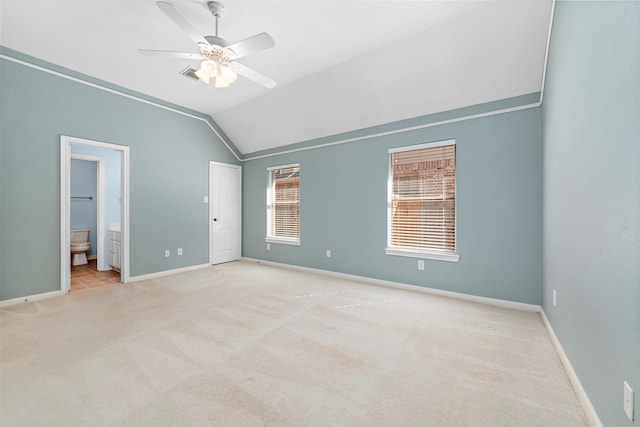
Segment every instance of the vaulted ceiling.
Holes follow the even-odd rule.
[[[140,55],[138,48],[198,52],[195,43],[150,0],[0,0],[0,44],[37,58],[210,115],[244,154],[403,119],[540,91],[543,77],[547,41],[551,19],[552,0],[398,1],[350,1],[308,0],[299,1],[225,0],[226,11],[220,22],[219,35],[232,43],[265,31],[275,39],[275,47],[244,57],[239,62],[277,81],[277,86],[270,90],[241,77],[229,88],[215,89],[177,74],[188,65],[197,69],[200,61],[157,58]],[[214,20],[204,1],[168,0],[202,36],[214,34]]]

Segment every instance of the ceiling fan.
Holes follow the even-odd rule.
[[[201,60],[200,68],[196,70],[190,67],[183,70],[181,74],[198,79],[209,85],[219,88],[227,87],[235,81],[238,74],[256,83],[268,88],[272,88],[277,84],[274,80],[236,61],[238,59],[250,54],[273,47],[275,43],[271,36],[264,32],[240,41],[231,44],[222,38],[218,36],[218,22],[224,12],[224,5],[215,1],[206,2],[209,10],[215,18],[215,36],[201,36],[172,4],[164,1],[157,1],[157,6],[180,28],[196,43],[199,49],[199,53],[166,51],[159,50],[139,49],[140,53],[149,56],[195,60]]]

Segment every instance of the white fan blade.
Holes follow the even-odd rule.
[[[208,46],[208,43],[205,38],[196,31],[191,25],[175,8],[172,4],[164,1],[159,1],[155,4],[179,27],[197,44],[204,43]]]
[[[195,60],[199,60],[203,59],[202,55],[198,53],[180,52],[171,51],[155,50],[143,49],[139,49],[139,53],[146,56],[158,57],[180,59]]]
[[[231,62],[229,65],[232,70],[238,74],[252,81],[265,87],[270,89],[276,86],[277,82],[270,78],[260,73],[237,62]]]
[[[252,53],[274,47],[275,43],[272,37],[268,34],[264,32],[248,38],[230,45],[226,47],[235,53],[235,59],[240,58]]]

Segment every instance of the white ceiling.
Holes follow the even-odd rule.
[[[0,45],[212,116],[243,154],[371,126],[499,99],[540,91],[542,79],[552,0],[398,1],[311,1],[226,0],[226,12],[220,23],[220,36],[232,43],[264,31],[273,37],[277,47],[242,58],[242,63],[278,81],[278,86],[269,90],[241,77],[230,88],[214,89],[177,74],[188,64],[197,69],[198,61],[153,58],[139,55],[138,48],[198,52],[194,43],[150,0],[0,0]],[[169,0],[202,35],[213,35],[213,20],[204,1]]]

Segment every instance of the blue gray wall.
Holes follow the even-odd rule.
[[[640,416],[640,202],[640,2],[562,2],[556,4],[543,104],[544,166],[544,310],[604,426],[631,426],[623,412],[623,380],[635,390],[636,425]],[[551,303],[554,288],[557,292],[557,308]]]
[[[190,116],[93,87],[3,58],[1,64],[0,89],[1,93],[0,202],[2,209],[0,220],[0,296],[2,300],[60,290],[60,135],[67,135],[130,147],[130,275],[135,276],[189,266],[208,263],[208,205],[203,203],[203,196],[208,195],[208,168],[210,160],[233,164],[240,163],[205,122],[209,117],[170,105]],[[52,65],[2,47],[3,54],[122,92],[131,93],[123,89]],[[175,257],[176,247],[184,247],[184,256]],[[174,256],[164,259],[164,249],[171,249]]]
[[[71,159],[70,184],[71,197],[70,206],[70,225],[71,229],[89,229],[89,241],[91,246],[86,255],[97,255],[97,162],[77,159]],[[86,199],[83,197],[91,197],[91,199]]]
[[[541,304],[542,214],[542,163],[541,110],[535,107],[516,111],[335,145],[283,154],[274,154],[245,161],[243,180],[243,255],[252,258],[327,270],[481,296],[534,304]],[[417,270],[417,259],[386,255],[388,148],[455,138],[457,145],[457,245],[460,262],[425,260],[425,271]],[[267,167],[300,162],[301,170],[301,246],[291,246],[272,243],[270,251],[265,248]],[[467,114],[513,106],[513,99],[502,102],[377,127],[368,131],[380,132],[405,126],[423,124]],[[366,130],[312,142],[316,144],[364,134]],[[517,99],[522,103],[538,100],[538,94]],[[332,250],[332,258],[325,258],[326,249]]]

